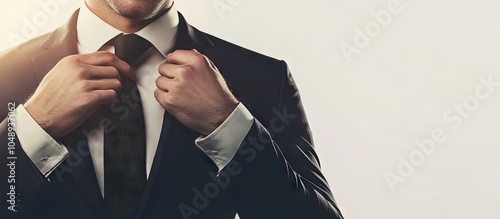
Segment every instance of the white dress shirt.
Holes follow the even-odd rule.
[[[135,33],[151,42],[153,47],[144,54],[140,59],[144,60],[140,66],[134,66],[137,78],[136,82],[140,93],[144,114],[146,133],[146,172],[148,178],[152,166],[154,157],[158,144],[163,122],[164,109],[154,97],[154,91],[156,87],[155,80],[159,77],[158,68],[164,61],[167,54],[172,51],[175,42],[179,19],[175,4],[170,10],[142,29]],[[39,126],[21,104],[16,110],[18,122],[16,132],[22,148],[42,174],[47,177],[70,154],[65,146],[56,141]],[[207,136],[200,136],[194,143],[211,158],[221,171],[232,159],[253,123],[253,116],[241,102],[230,115],[217,129]],[[84,4],[80,10],[77,22],[78,50],[80,54],[91,53],[98,51],[109,51],[114,52],[114,46],[105,43],[122,33],[99,18]],[[104,194],[104,129],[101,125],[86,133],[89,145],[89,149],[97,178],[102,194]]]

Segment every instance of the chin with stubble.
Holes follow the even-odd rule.
[[[117,14],[124,17],[135,20],[146,20],[152,18],[157,15],[168,10],[173,4],[173,0],[102,0]]]

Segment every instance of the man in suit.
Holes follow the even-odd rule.
[[[343,218],[321,171],[297,89],[285,62],[261,55],[202,32],[189,25],[176,9],[172,0],[87,0],[65,25],[48,34],[33,39],[0,54],[0,81],[1,101],[0,116],[4,119],[0,126],[1,158],[6,165],[2,165],[0,185],[8,201],[1,202],[1,218],[202,218],[217,219],[234,218],[237,212],[241,218]]]

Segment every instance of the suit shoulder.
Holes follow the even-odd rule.
[[[257,118],[267,118],[269,110],[278,106],[281,100],[282,88],[288,81],[288,68],[284,61],[265,55],[224,40],[209,34],[205,34],[208,40],[212,41],[213,47],[206,50],[211,52],[208,56],[218,68],[232,92],[252,113]]]
[[[215,45],[216,50],[219,50],[223,55],[226,60],[231,60],[236,63],[240,63],[244,66],[260,67],[264,68],[268,71],[281,72],[285,63],[283,60],[277,59],[260,53],[244,47],[240,46],[217,37],[210,34],[204,33],[209,40]]]
[[[2,105],[7,105],[7,101],[10,102],[21,103],[33,92],[37,85],[37,81],[32,60],[32,57],[42,53],[45,49],[40,46],[47,35],[42,35],[19,45],[13,47],[4,51],[0,52],[0,92],[2,97],[0,103]],[[0,109],[0,118],[4,118],[7,112],[6,109]]]
[[[19,65],[26,65],[27,61],[31,62],[31,57],[44,51],[44,48],[40,46],[46,38],[49,33],[42,35],[15,46],[12,47],[0,52],[0,64],[2,72],[4,72],[4,69],[11,69],[8,67],[22,67]]]

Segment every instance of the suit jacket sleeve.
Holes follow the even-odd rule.
[[[3,199],[0,203],[0,218],[26,218],[24,212],[40,209],[51,205],[44,199],[54,194],[45,194],[45,191],[51,191],[46,188],[53,186],[38,169],[27,155],[22,148],[17,135],[13,130],[9,130],[8,121],[8,112],[13,111],[7,108],[9,103],[16,103],[16,107],[23,103],[34,90],[37,86],[36,76],[33,72],[33,67],[29,56],[25,54],[34,54],[39,51],[32,51],[32,47],[39,47],[40,43],[39,41],[45,37],[41,36],[30,43],[26,43],[0,53],[0,114],[0,189]],[[15,194],[12,198],[16,200],[15,205],[16,213],[6,209],[11,204],[6,201],[12,197],[6,194],[11,192],[10,186],[15,186],[14,192]],[[15,146],[15,156],[9,154],[8,143]],[[12,161],[15,161],[14,171],[7,164]],[[10,184],[8,180],[11,175],[15,176],[15,180]],[[14,160],[8,159],[9,155],[18,158]]]
[[[51,191],[43,188],[52,186],[24,152],[17,137],[13,131],[9,131],[8,126],[8,120],[6,117],[0,124],[0,143],[1,147],[0,152],[0,159],[2,162],[2,166],[0,169],[0,175],[2,178],[0,181],[0,191],[4,194],[8,193],[13,195],[2,196],[10,200],[15,200],[13,203],[15,212],[7,208],[12,204],[4,200],[0,206],[0,218],[23,218],[29,209],[40,209],[44,208],[43,200],[52,194],[43,194],[43,191]],[[9,148],[7,147],[10,142],[15,145],[14,154],[11,154]],[[8,157],[16,157],[15,161],[8,159]],[[14,180],[7,181],[11,175]],[[12,168],[6,165],[12,162]],[[12,185],[15,189],[10,189]]]
[[[241,201],[238,205],[238,213],[242,219],[249,218],[298,218],[338,219],[343,218],[336,204],[325,178],[321,172],[318,158],[314,150],[309,127],[295,83],[285,63],[282,61],[283,69],[280,96],[280,102],[277,108],[272,109],[274,117],[263,123],[256,118],[254,123],[231,163],[226,168],[226,173],[234,176],[236,188],[233,189]]]

